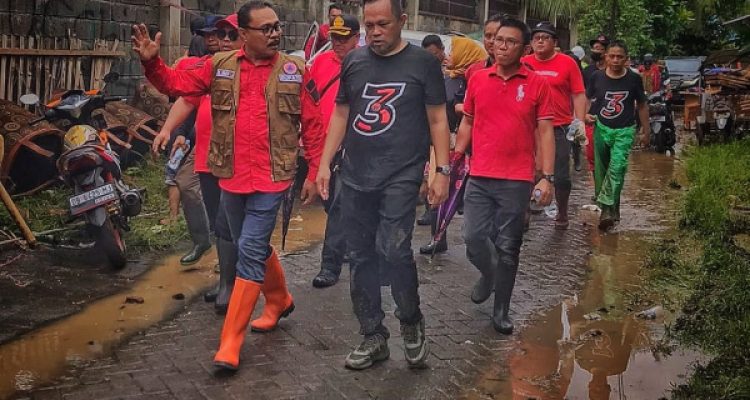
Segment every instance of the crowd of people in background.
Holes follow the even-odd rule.
[[[160,32],[152,38],[144,25],[134,26],[133,49],[140,55],[146,77],[159,90],[176,100],[152,150],[172,157],[166,177],[174,217],[180,201],[194,246],[180,259],[183,265],[195,264],[209,249],[214,235],[218,254],[219,285],[205,296],[225,318],[214,365],[236,371],[248,326],[255,332],[270,332],[296,308],[278,254],[270,244],[279,207],[297,172],[298,155],[302,149],[308,167],[300,197],[308,205],[320,194],[328,217],[319,273],[311,281],[319,289],[337,284],[345,261],[349,259],[351,300],[363,340],[345,359],[346,368],[365,369],[389,357],[389,336],[381,303],[381,283],[390,284],[400,325],[406,363],[422,368],[429,353],[420,303],[418,271],[411,244],[415,222],[437,232],[435,209],[448,198],[452,170],[461,160],[471,159],[468,182],[461,190],[467,260],[481,272],[468,298],[479,305],[495,294],[491,324],[501,335],[513,333],[510,306],[524,233],[529,227],[530,204],[545,206],[556,201],[555,229],[566,230],[570,227],[569,201],[575,170],[580,172],[582,145],[594,179],[594,199],[601,210],[599,228],[607,232],[619,222],[620,195],[638,120],[642,142],[649,138],[645,91],[659,90],[662,77],[652,57],[646,56],[638,74],[629,68],[628,47],[603,35],[591,40],[588,58],[580,45],[562,53],[555,25],[543,21],[532,27],[509,15],[493,15],[484,24],[482,43],[463,36],[450,37],[450,51],[439,35],[427,35],[418,47],[400,37],[408,19],[401,0],[364,0],[362,21],[335,4],[328,7],[328,20],[306,55],[330,40],[331,50],[315,55],[311,64],[280,50],[283,24],[269,2],[251,0],[227,18],[211,16],[191,25],[193,40],[185,57],[169,67],[159,56]],[[447,251],[446,236],[420,247],[422,255]],[[266,299],[261,318],[249,321],[261,294]],[[417,205],[421,197],[427,206],[423,215],[417,219]],[[366,36],[366,46],[359,47],[361,24]]]

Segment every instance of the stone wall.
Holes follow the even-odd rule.
[[[179,10],[179,45],[186,50],[190,40],[190,19],[212,14],[225,15],[236,11],[246,0],[0,0],[0,35],[7,34],[28,36],[35,35],[46,37],[63,37],[74,36],[83,40],[84,49],[91,48],[94,39],[120,40],[120,50],[125,50],[126,56],[113,63],[112,70],[121,74],[120,80],[110,88],[117,95],[133,95],[136,84],[142,79],[141,66],[134,53],[130,51],[131,26],[135,23],[146,23],[153,32],[161,28],[164,22],[165,14],[173,10]],[[301,48],[309,25],[309,2],[305,0],[285,0],[275,2],[280,4],[277,8],[280,18],[287,23],[282,48],[292,50]]]

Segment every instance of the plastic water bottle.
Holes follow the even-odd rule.
[[[577,119],[574,119],[568,127],[566,134],[566,139],[571,142],[573,142],[576,138],[576,133],[579,128],[581,121]]]
[[[535,189],[533,193],[533,196],[530,203],[530,209],[533,211],[541,211],[545,209],[545,207],[540,205],[539,201],[541,197],[541,190],[539,189]]]
[[[186,140],[185,145],[178,148],[170,159],[167,164],[167,168],[172,172],[176,172],[181,162],[185,155],[184,147],[190,147],[190,140]]]
[[[544,207],[544,213],[550,218],[554,218],[556,217],[558,213],[558,209],[556,205],[556,202],[552,201],[549,205]]]

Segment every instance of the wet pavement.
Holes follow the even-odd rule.
[[[526,398],[658,398],[689,369],[687,364],[698,355],[686,353],[663,359],[649,352],[652,336],[659,333],[662,316],[653,321],[636,320],[624,297],[629,286],[637,284],[637,273],[650,240],[672,220],[663,205],[675,168],[674,159],[651,153],[634,153],[626,185],[622,224],[612,233],[601,234],[595,229],[597,215],[580,207],[591,202],[591,191],[584,173],[578,174],[571,201],[571,229],[564,232],[554,230],[550,219],[543,215],[534,216],[523,247],[518,279],[512,302],[512,314],[519,332],[507,337],[497,334],[490,325],[491,301],[477,307],[467,297],[479,273],[466,261],[460,238],[461,216],[449,228],[449,251],[430,262],[428,257],[416,256],[420,272],[420,290],[432,355],[425,370],[407,369],[389,288],[384,288],[385,323],[392,332],[390,359],[367,371],[355,372],[344,369],[343,358],[360,340],[349,297],[346,267],[340,283],[330,289],[313,289],[310,282],[319,268],[319,245],[305,251],[301,246],[322,236],[322,215],[319,210],[305,210],[292,225],[287,253],[281,258],[297,307],[290,319],[283,320],[278,330],[267,334],[249,334],[241,354],[243,367],[234,377],[215,377],[211,361],[217,346],[222,321],[209,304],[172,299],[174,290],[189,295],[200,291],[187,282],[208,273],[205,266],[196,271],[168,275],[175,285],[166,298],[144,299],[144,304],[127,304],[120,310],[125,294],[109,299],[114,307],[100,313],[101,331],[116,339],[118,313],[154,302],[178,304],[176,317],[146,329],[159,315],[141,325],[127,325],[141,331],[119,347],[98,337],[90,327],[76,327],[71,318],[59,322],[71,332],[10,350],[0,347],[0,387],[21,390],[15,397],[37,399],[247,399],[307,398],[316,399],[404,398],[415,399],[460,398],[483,399]],[[45,374],[55,382],[39,389],[43,376],[31,352],[65,361],[60,368]],[[416,227],[414,248],[427,241],[429,227]],[[8,363],[25,366],[9,377]],[[42,336],[44,330],[27,337]]]

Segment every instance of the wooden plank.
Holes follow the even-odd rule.
[[[48,102],[49,100],[50,84],[52,80],[52,60],[47,56],[44,60],[44,84],[43,93],[39,95],[42,97],[44,103]],[[52,40],[49,38],[44,38],[44,48],[46,49],[52,47]]]
[[[14,101],[23,94],[23,75],[25,72],[25,57],[19,57],[19,66],[16,74],[17,80],[17,86],[16,84],[17,91],[16,95],[9,100]],[[26,38],[20,35],[19,40],[19,48],[24,49],[26,48]]]
[[[41,98],[41,83],[44,76],[42,73],[42,65],[43,59],[37,57],[35,59],[36,69],[35,84],[36,82],[35,89],[35,94]],[[38,50],[43,48],[43,42],[41,36],[37,36],[36,42]]]
[[[33,62],[35,59],[35,57],[27,57],[26,62],[26,68],[24,72],[24,89],[21,95],[29,93],[32,89],[33,67]],[[28,47],[33,49],[35,46],[35,41],[34,37],[28,37]]]
[[[5,99],[6,80],[8,80],[9,74],[6,73],[6,68],[7,60],[10,56],[0,56],[0,99]],[[0,38],[0,43],[3,49],[7,47],[7,39],[8,39],[6,35],[2,35]]]
[[[52,59],[52,69],[50,85],[48,88],[49,93],[48,98],[48,102],[52,97],[53,93],[57,85],[59,69],[59,59],[60,58],[56,57]],[[54,37],[53,44],[54,49],[57,49],[58,45],[58,39]]]
[[[74,88],[79,89],[84,89],[82,80],[81,61],[81,57],[75,57],[75,77]],[[81,49],[82,45],[80,39],[76,39],[76,49]]]
[[[5,93],[5,100],[11,100],[13,91],[14,83],[15,69],[15,65],[16,57],[10,56],[8,64],[7,77],[7,85]],[[14,48],[15,42],[15,38],[12,34],[9,37],[9,46]]]
[[[110,57],[115,58],[122,57],[126,55],[124,51],[103,51],[91,50],[49,49],[31,49],[9,48],[0,48],[0,55],[31,56],[35,56],[52,57],[56,56],[75,57],[81,56],[98,57]]]

